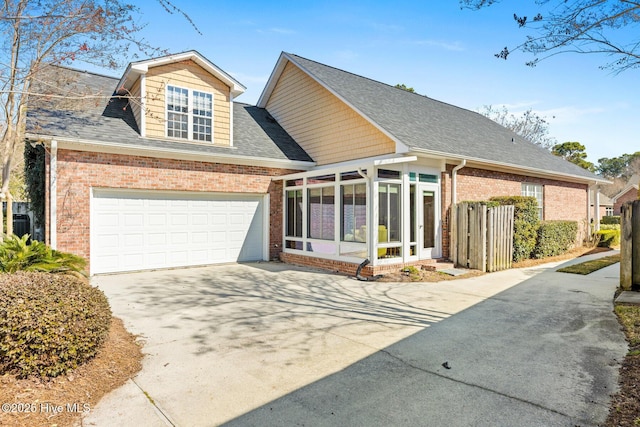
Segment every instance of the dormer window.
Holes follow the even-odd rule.
[[[167,136],[169,137],[200,141],[212,142],[212,109],[213,97],[210,93],[167,85]]]

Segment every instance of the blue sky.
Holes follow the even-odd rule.
[[[403,83],[432,98],[475,111],[486,105],[505,106],[511,113],[520,113],[530,108],[549,120],[551,133],[559,142],[578,141],[585,145],[590,161],[640,151],[640,122],[638,115],[640,104],[640,70],[616,74],[598,67],[608,61],[606,56],[569,54],[553,56],[532,69],[524,65],[531,55],[515,53],[506,62],[492,56],[506,46],[513,47],[524,39],[526,32],[518,28],[512,17],[514,13],[532,13],[508,0],[480,11],[462,10],[457,0],[424,1],[335,1],[313,2],[289,1],[198,1],[174,0],[193,20],[203,34],[198,35],[184,18],[166,13],[154,0],[138,2],[142,10],[141,21],[149,23],[142,33],[150,43],[167,49],[172,53],[195,49],[238,80],[249,89],[236,100],[252,104],[257,101],[281,51],[289,52],[389,84]]]

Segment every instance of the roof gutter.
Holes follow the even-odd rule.
[[[499,166],[509,169],[515,169],[520,171],[525,171],[532,172],[544,177],[555,177],[556,180],[559,177],[570,178],[582,183],[586,183],[597,182],[601,184],[611,184],[612,182],[603,178],[598,179],[597,176],[590,177],[546,170],[536,168],[484,159],[465,156],[425,149],[423,148],[413,146],[415,147],[410,147],[410,153],[414,153],[425,154],[439,158],[455,160],[465,160],[483,165]]]
[[[451,176],[452,180],[452,184],[451,203],[453,205],[457,203],[457,173],[458,171],[466,166],[467,160],[463,159],[460,164],[453,168]]]
[[[124,144],[75,139],[57,140],[53,137],[34,134],[26,134],[27,138],[38,140],[51,143],[55,140],[58,148],[79,151],[85,151],[114,154],[138,155],[146,157],[196,161],[208,163],[227,163],[289,169],[299,169],[306,170],[314,167],[316,163],[307,161],[276,159],[219,153],[196,152],[172,148],[149,147],[137,145]],[[236,149],[234,147],[230,147],[231,152]]]

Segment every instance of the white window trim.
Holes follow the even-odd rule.
[[[184,141],[189,141],[206,144],[214,144],[214,103],[215,99],[213,93],[198,89],[194,89],[171,84],[168,84],[165,89],[165,104],[164,108],[165,120],[165,128],[164,133],[165,137],[173,140]],[[168,93],[169,87],[186,90],[188,95],[187,112],[182,114],[187,114],[187,138],[184,138],[168,136],[168,97]],[[194,92],[198,92],[210,95],[212,103],[211,108],[211,141],[193,139],[193,130],[194,116],[193,112]]]
[[[539,201],[538,209],[540,213],[539,218],[540,220],[544,220],[545,215],[544,202],[544,185],[536,183],[528,182],[523,182],[521,185],[521,195],[524,196],[534,197]],[[540,200],[535,196],[531,196],[528,194],[524,194],[525,186],[539,187],[541,191],[541,196]]]

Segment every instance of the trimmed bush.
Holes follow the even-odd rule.
[[[38,241],[27,242],[29,236],[26,235],[21,238],[14,235],[12,236],[6,236],[4,241],[0,245],[0,272],[11,273],[19,271],[39,271],[53,273],[67,273],[79,276],[86,276],[84,269],[86,265],[86,261],[82,258],[76,255],[53,250],[43,243]]]
[[[106,297],[102,291],[89,285],[82,279],[68,275],[60,275],[37,272],[20,272],[13,274],[0,274],[0,372],[14,373],[22,378],[32,375],[43,377],[54,377],[66,373],[94,356],[107,336],[111,320],[111,311]]]
[[[600,230],[620,230],[621,228],[620,224],[601,224],[600,226]]]
[[[596,233],[599,238],[598,246],[603,247],[611,247],[620,245],[620,229],[615,230],[600,230]]]
[[[502,196],[492,198],[489,200],[498,202],[502,205],[514,205],[514,227],[513,250],[513,261],[518,262],[530,258],[536,246],[539,224],[537,200],[533,197],[521,196]]]
[[[604,225],[613,224],[620,224],[620,216],[605,216],[601,218],[600,223],[601,224],[606,224]]]
[[[492,200],[486,201],[464,201],[459,203],[477,204],[476,203],[483,205],[486,205],[488,209],[489,208],[497,207],[502,205],[500,202]]]
[[[576,243],[578,228],[578,223],[575,221],[542,221],[538,230],[538,234],[536,246],[533,252],[533,256],[538,259],[562,254],[566,252]]]

